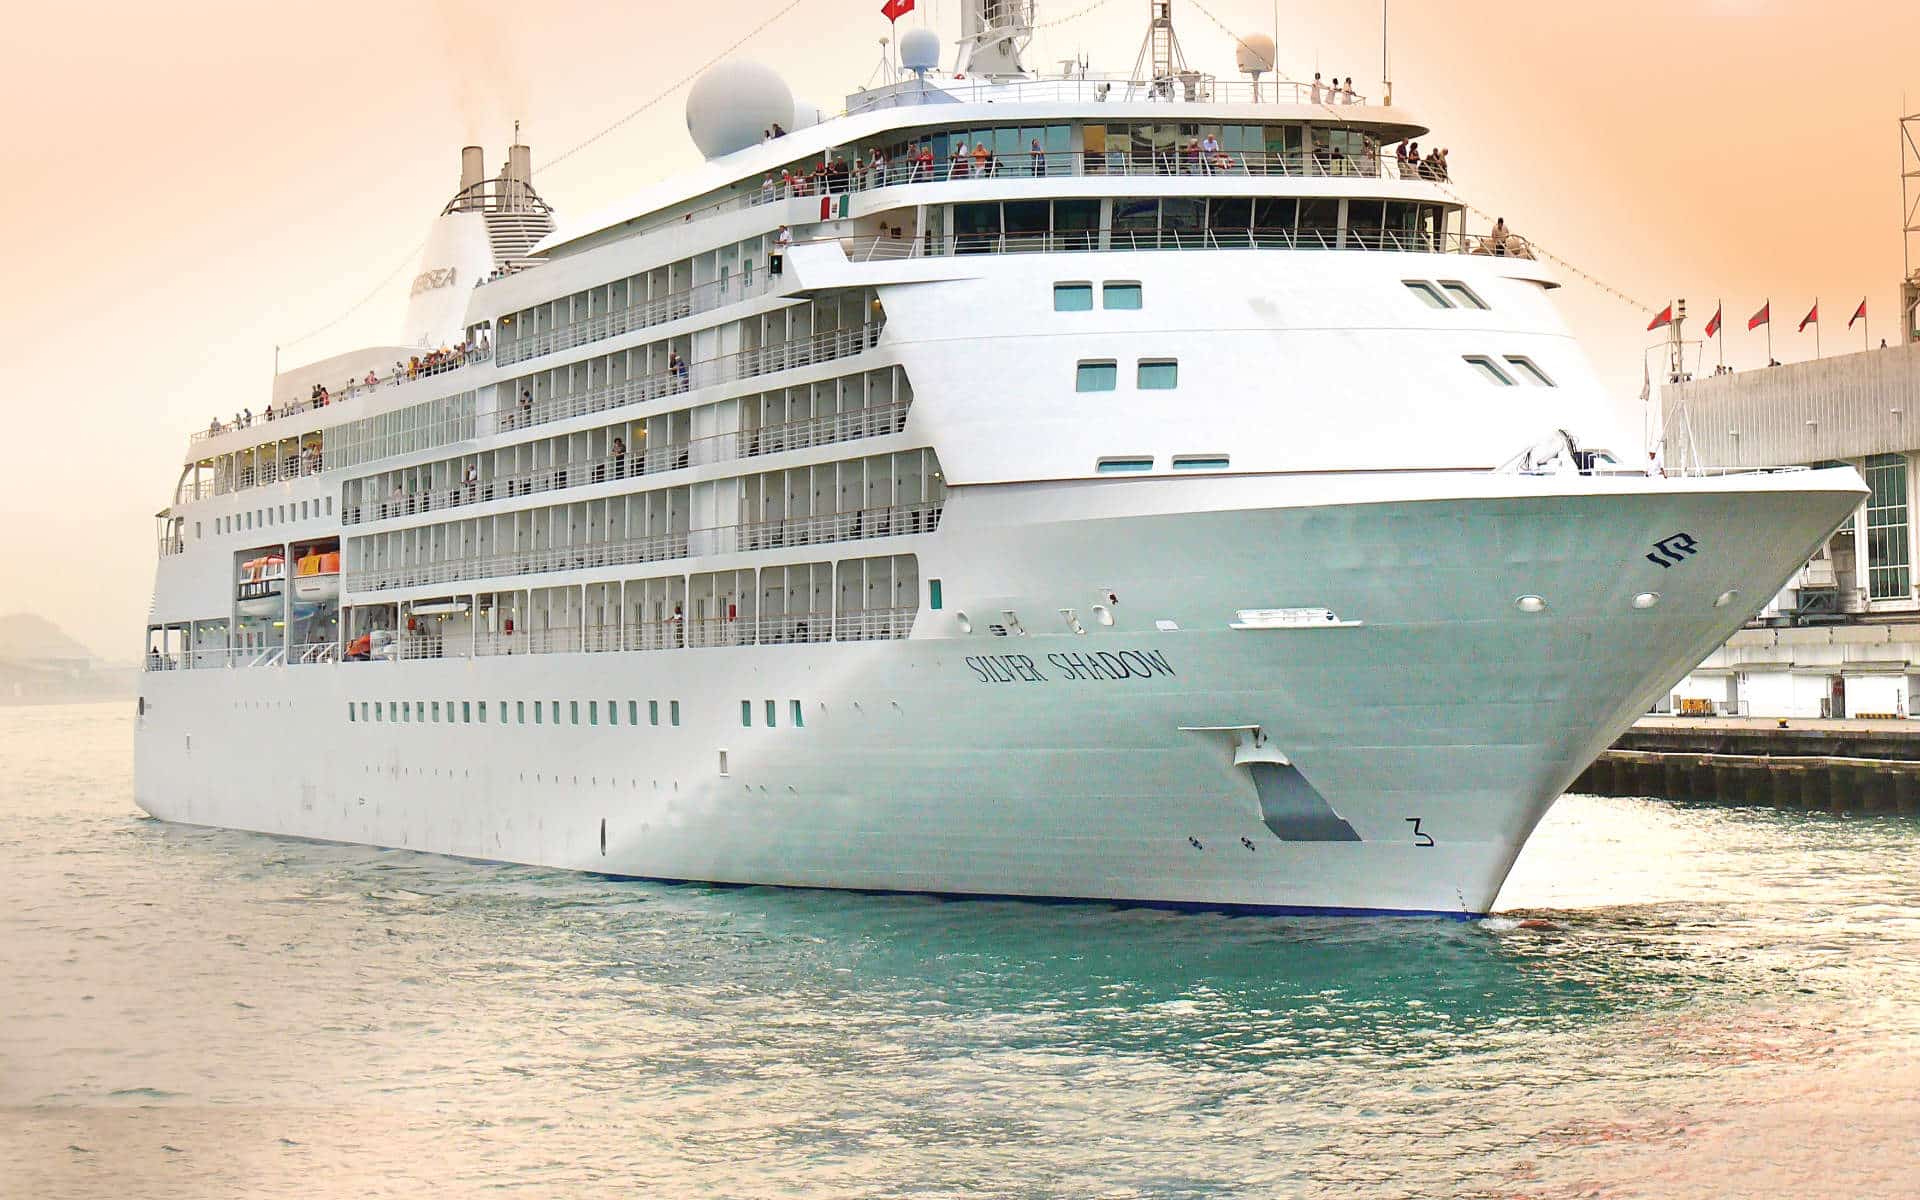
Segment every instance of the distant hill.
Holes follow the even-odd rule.
[[[96,658],[92,651],[74,639],[52,622],[36,614],[18,613],[0,617],[0,661],[88,663]]]
[[[107,667],[91,651],[47,619],[33,614],[0,615],[0,705],[61,703],[124,697],[133,693],[139,677],[137,666]]]

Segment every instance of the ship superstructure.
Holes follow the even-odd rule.
[[[1156,50],[1141,78],[1039,77],[1020,65],[1033,5],[975,0],[955,72],[934,70],[938,38],[902,38],[900,78],[809,124],[777,78],[747,64],[724,64],[690,93],[688,119],[706,162],[598,218],[553,230],[521,145],[490,181],[471,150],[418,276],[403,338],[278,376],[267,412],[196,434],[172,504],[159,515],[159,560],[137,739],[139,804],[169,820],[654,878],[1284,910],[1485,913],[1528,833],[1592,756],[1775,591],[1862,495],[1852,471],[1648,478],[1552,302],[1555,276],[1520,237],[1477,225],[1440,167],[1395,152],[1428,131],[1404,110],[1312,84],[1222,82]]]

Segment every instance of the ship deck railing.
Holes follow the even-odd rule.
[[[1358,92],[1335,95],[1334,89],[1321,84],[1317,96],[1314,83],[1275,79],[1258,82],[1220,79],[1208,73],[1188,69],[1153,78],[1135,78],[1128,74],[1077,72],[1068,75],[1033,79],[964,81],[943,79],[936,87],[914,81],[863,91],[848,99],[847,114],[897,107],[917,106],[923,96],[932,104],[969,103],[1163,103],[1178,107],[1184,104],[1273,104],[1320,105],[1337,117],[1341,108],[1365,105],[1368,97]]]
[[[478,481],[438,485],[424,492],[350,506],[343,511],[343,524],[349,525],[456,508],[498,500],[643,477],[689,466],[731,461],[897,433],[904,429],[909,400],[863,409],[738,430],[498,475],[483,475]]]
[[[330,388],[327,405],[320,405],[310,397],[293,398],[255,415],[250,421],[215,423],[190,435],[190,442],[196,443],[239,429],[263,428],[283,420],[386,389],[488,362],[492,357],[491,349],[453,350],[454,357],[443,363],[411,370],[404,365],[370,383],[363,381],[345,383],[337,393]]]
[[[837,243],[853,263],[976,254],[1122,252],[1128,251],[1285,249],[1292,250],[1481,255],[1531,260],[1535,254],[1529,242],[1513,234],[1500,241],[1489,235],[1423,231],[1237,228],[1233,229],[1145,230],[1104,229],[1066,232],[938,235],[915,239],[869,235],[819,240]]]
[[[545,329],[501,340],[495,350],[496,360],[502,367],[558,350],[571,348],[695,315],[767,293],[778,277],[759,271],[754,276],[733,276],[644,300]]]
[[[593,569],[716,554],[930,533],[937,530],[944,507],[942,501],[871,507],[851,511],[652,534],[633,538],[407,565],[377,565],[347,572],[344,585],[350,591],[376,591],[470,580]]]

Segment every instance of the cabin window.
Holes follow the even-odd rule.
[[[478,722],[483,724],[487,723],[487,718],[488,702],[484,701],[480,701],[477,706],[478,710]]]
[[[659,702],[656,700],[649,700],[649,724],[653,726],[658,726],[660,722],[659,715]]]
[[[1150,457],[1103,457],[1097,461],[1097,473],[1134,473],[1152,471],[1154,460]]]
[[[1524,377],[1541,386],[1550,387],[1558,386],[1533,360],[1525,356],[1505,355],[1505,361],[1516,369]]]
[[[681,724],[680,709],[680,703],[677,699],[670,702],[670,726],[677,727]]]
[[[776,725],[777,709],[776,701],[768,699],[764,703],[766,727],[772,728]]]
[[[553,699],[550,703],[550,713],[551,723],[557,726],[561,723],[561,709],[560,702]]]
[[[751,701],[743,699],[740,703],[741,713],[741,723],[743,727],[750,727],[752,720],[752,712]]]
[[[435,723],[439,722],[440,718],[440,703],[437,701],[431,703],[431,721]]]
[[[1486,381],[1503,386],[1515,386],[1515,380],[1489,357],[1483,356],[1464,356],[1464,360],[1480,374]]]
[[[516,702],[516,723],[523,725],[526,723],[526,704],[523,700]],[[537,719],[537,705],[536,707],[536,721]]]
[[[628,704],[628,724],[631,726],[638,726],[639,722],[638,709],[638,701],[629,699]]]
[[[803,707],[801,702],[797,700],[790,700],[790,724],[797,729],[803,727]]]
[[[938,578],[929,580],[929,606],[931,610],[937,611],[942,608],[942,581]]]
[[[356,714],[353,702],[347,702],[347,710],[350,723],[356,722]]]
[[[1435,285],[1426,281],[1408,280],[1403,282],[1405,287],[1430,308],[1439,310],[1450,309],[1452,305]]]
[[[534,724],[539,725],[543,723],[542,707],[536,700],[533,707]]]
[[[360,719],[363,723],[367,721],[368,717],[368,702],[360,702]]]
[[[1055,311],[1089,311],[1093,309],[1093,288],[1091,283],[1056,283],[1053,287],[1053,306]]]
[[[1121,310],[1140,310],[1143,306],[1143,290],[1140,282],[1108,282],[1103,285],[1102,294],[1103,308]]]
[[[1217,455],[1193,455],[1175,456],[1172,461],[1172,465],[1175,470],[1217,470],[1226,469],[1229,464],[1229,456],[1224,454]]]
[[[599,723],[599,713],[597,700],[590,700],[588,703],[589,726],[597,726]],[[575,701],[576,717],[577,724],[577,713],[578,703]]]
[[[571,725],[580,725],[580,704],[577,700],[569,701]]]
[[[1177,387],[1177,360],[1140,360],[1137,366],[1137,387],[1142,390],[1169,390]]]
[[[1099,361],[1082,361],[1077,365],[1076,384],[1076,392],[1091,392],[1114,391],[1117,386],[1117,363],[1111,359]]]
[[[473,718],[472,707],[472,702],[468,701],[461,701],[461,719],[462,723],[472,723]]]
[[[1440,285],[1461,307],[1487,311],[1491,307],[1463,282],[1455,280],[1441,280]]]
[[[616,727],[619,723],[619,713],[618,702],[614,700],[609,700],[607,704],[607,710],[608,724]]]

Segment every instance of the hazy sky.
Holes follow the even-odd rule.
[[[361,300],[416,245],[457,183],[459,146],[478,140],[495,169],[517,116],[533,149],[536,187],[566,216],[585,214],[693,162],[679,91],[550,172],[540,166],[650,99],[787,2],[687,5],[550,1],[537,7],[351,0],[302,6],[187,0],[184,4],[19,5],[9,11],[0,94],[11,166],[0,189],[0,223],[10,242],[0,304],[13,431],[0,491],[0,611],[38,610],[111,658],[138,655],[154,559],[152,514],[168,502],[190,431],[243,406],[265,407],[275,343],[291,343]],[[1624,293],[1656,306],[1687,295],[1698,325],[1726,297],[1731,362],[1758,366],[1765,352],[1744,318],[1771,296],[1779,358],[1810,357],[1814,338],[1791,331],[1817,294],[1823,301],[1828,354],[1861,342],[1843,323],[1865,294],[1879,336],[1893,331],[1901,258],[1897,118],[1905,89],[1920,108],[1920,5],[1907,0],[1611,0],[1607,3],[1399,0],[1392,6],[1395,101],[1435,129],[1463,196]],[[778,66],[799,93],[830,109],[873,74],[886,26],[877,0],[805,0],[738,53]],[[1378,93],[1379,3],[1278,4],[1282,71],[1352,75],[1359,91]],[[1637,398],[1647,315],[1569,277],[1561,303],[1624,404]],[[1045,64],[1084,51],[1097,71],[1130,69],[1146,24],[1143,0],[1109,0],[1089,14],[1038,35],[1031,60]],[[283,353],[287,365],[389,339],[415,265],[409,260],[376,302]],[[1233,44],[1193,0],[1174,0],[1175,24],[1192,65],[1230,75]],[[1236,32],[1272,29],[1275,8],[1266,0],[1200,0]],[[924,15],[947,37],[957,32],[957,0],[922,0]],[[1041,21],[1065,17],[1091,0],[1039,0]]]

